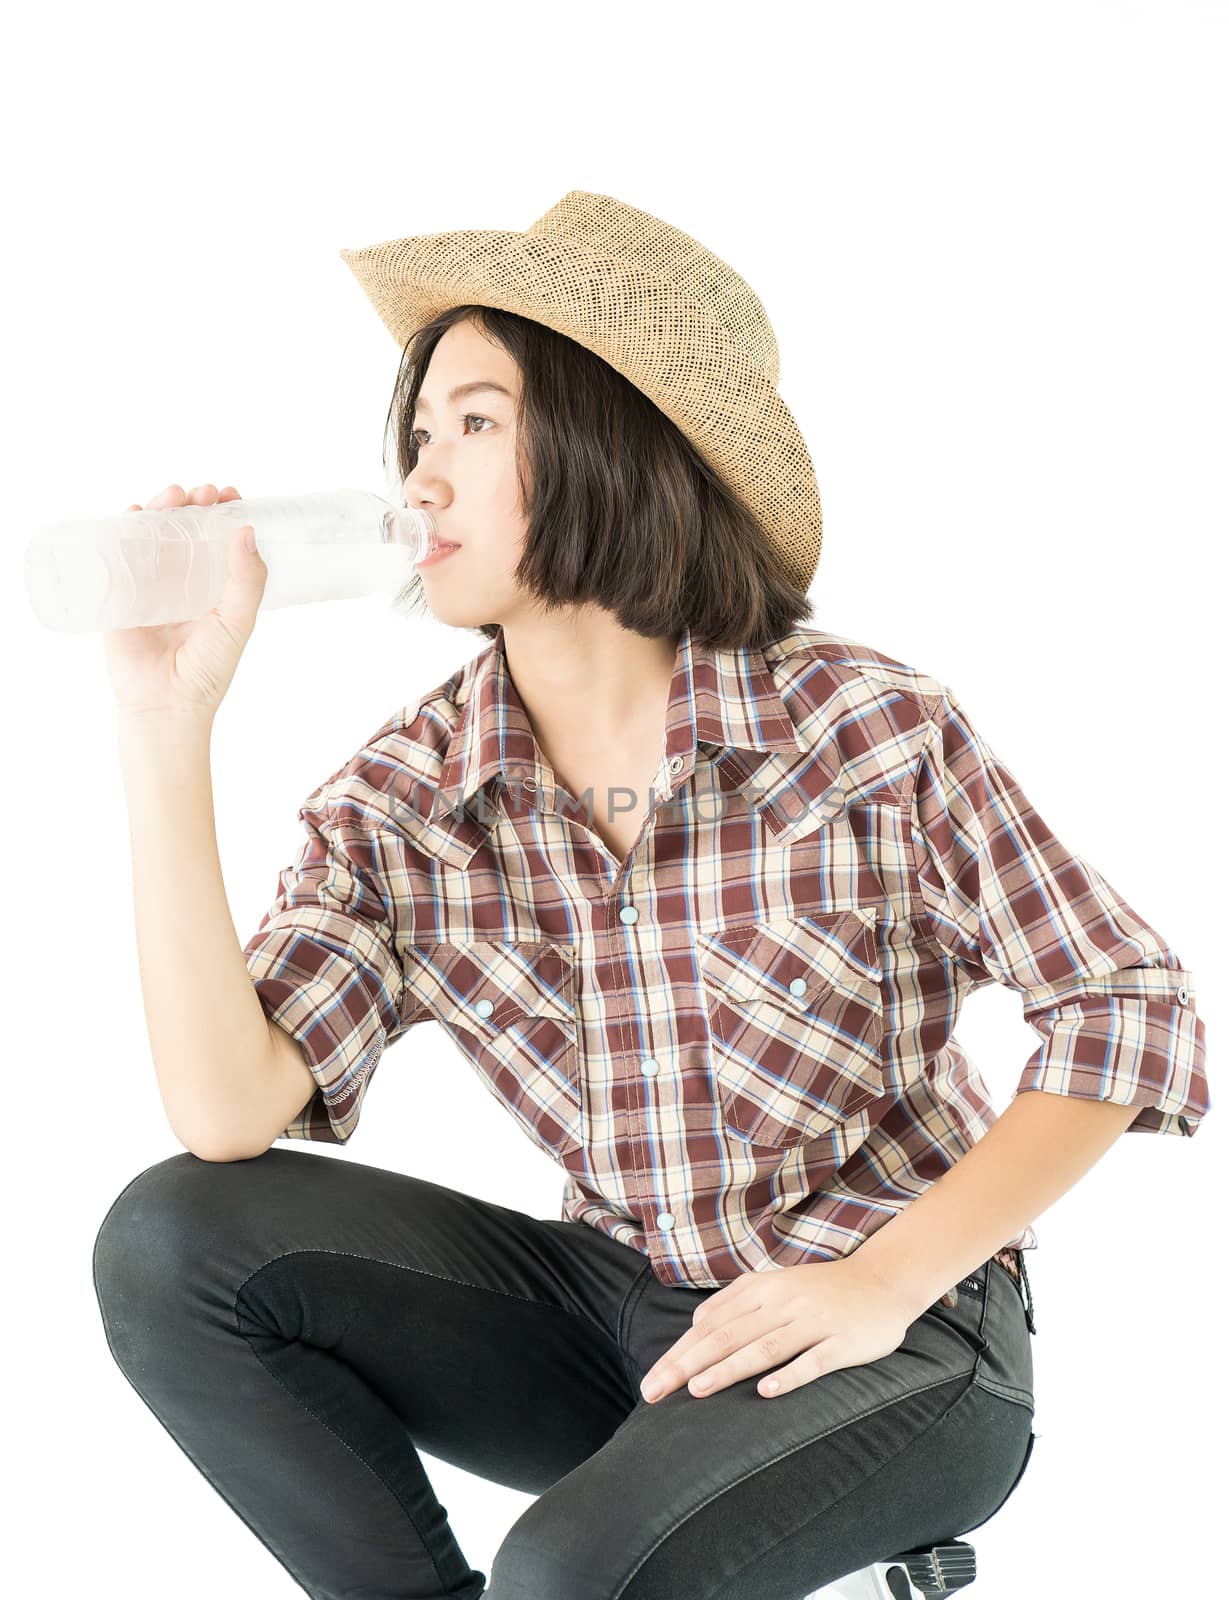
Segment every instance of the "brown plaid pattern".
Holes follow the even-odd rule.
[[[564,1171],[561,1211],[645,1252],[661,1282],[713,1287],[755,1270],[846,1255],[957,1161],[996,1118],[982,1078],[954,1035],[964,996],[991,981],[1015,990],[1040,1043],[1021,1069],[1016,1090],[1107,1099],[1139,1107],[1130,1130],[1191,1135],[1210,1106],[1193,978],[1170,946],[1090,865],[1058,841],[947,686],[873,648],[827,632],[799,630],[760,649],[708,649],[681,632],[658,768],[649,794],[632,798],[644,824],[629,857],[619,862],[584,819],[608,798],[569,796],[539,751],[498,638],[423,699],[394,713],[299,809],[306,838],[244,954],[266,1013],[300,1042],[319,1088],[284,1137],[346,1143],[383,1052],[418,1022],[436,1021],[526,1135]],[[1035,1247],[1031,1227],[1004,1245]]]

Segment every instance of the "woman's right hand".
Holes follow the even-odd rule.
[[[228,571],[225,586],[217,605],[199,618],[173,623],[103,631],[103,644],[110,678],[121,712],[195,712],[210,720],[224,696],[254,625],[267,578],[267,566],[258,553],[245,547],[246,524],[236,530],[228,546]],[[186,493],[174,483],[152,498],[150,508],[180,507],[189,504],[205,505],[242,498],[232,485],[220,492],[210,483]],[[135,502],[127,510],[144,509]]]

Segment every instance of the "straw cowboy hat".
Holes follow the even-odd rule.
[[[407,237],[340,252],[400,348],[432,317],[464,303],[487,305],[525,316],[555,330],[595,353],[647,396],[689,439],[709,466],[753,513],[788,577],[805,592],[815,573],[822,540],[822,514],[814,466],[795,420],[776,392],[779,370],[777,342],[762,303],[744,280],[716,255],[672,225],[609,196],[574,189],[523,232],[468,229]]]

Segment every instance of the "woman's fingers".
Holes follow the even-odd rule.
[[[213,483],[193,487],[188,496],[189,503],[204,504],[212,504],[220,501],[241,498],[238,490],[233,486],[228,486],[220,492]]]
[[[150,499],[149,508],[179,507],[188,504],[212,504],[216,502],[242,498],[237,488],[230,484],[219,492],[213,483],[195,486],[187,492],[178,484],[169,485]],[[128,505],[127,510],[143,510],[139,502]]]

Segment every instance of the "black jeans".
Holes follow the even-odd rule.
[[[756,1392],[762,1372],[699,1399],[683,1387],[651,1406],[639,1394],[640,1377],[686,1330],[708,1290],[662,1286],[644,1255],[580,1222],[539,1219],[412,1176],[303,1150],[273,1148],[249,1161],[210,1163],[184,1151],[141,1172],[116,1198],[97,1233],[92,1272],[109,1347],[126,1378],[196,1467],[308,1594],[320,1600],[427,1600],[796,1600],[834,1578],[919,1545],[960,1537],[997,1513],[1023,1475],[1033,1438],[1031,1334],[1020,1289],[993,1258],[962,1282],[954,1309],[938,1301],[913,1322],[898,1349],[874,1362],[835,1371],[771,1399]],[[460,1550],[418,1452],[537,1497],[510,1529],[493,1560],[489,1590]]]

